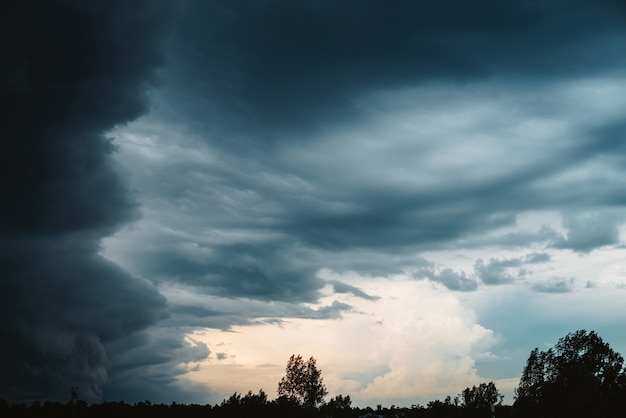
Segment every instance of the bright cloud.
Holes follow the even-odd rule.
[[[405,276],[390,278],[364,278],[354,274],[341,275],[325,269],[320,275],[325,279],[342,281],[380,298],[373,301],[350,295],[332,293],[322,298],[316,308],[338,301],[351,305],[352,309],[339,320],[285,319],[277,323],[265,323],[260,317],[257,324],[249,326],[236,326],[227,332],[208,328],[191,333],[193,339],[205,342],[217,355],[200,364],[200,369],[187,375],[196,382],[203,382],[226,396],[236,391],[241,392],[262,388],[271,395],[284,371],[286,360],[293,353],[316,357],[331,394],[349,394],[359,405],[370,405],[385,400],[405,404],[457,393],[463,388],[480,380],[474,365],[473,356],[487,353],[478,353],[476,349],[487,350],[492,343],[492,332],[477,323],[474,313],[463,306],[457,298],[442,287],[431,282],[415,280]]]

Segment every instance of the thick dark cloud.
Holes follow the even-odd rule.
[[[163,8],[158,6],[100,5],[79,5],[66,1],[57,3],[20,2],[9,8],[4,20],[2,41],[13,79],[5,83],[2,99],[1,121],[5,140],[1,168],[2,189],[6,201],[11,203],[2,207],[2,229],[10,233],[63,233],[87,230],[100,233],[110,232],[114,226],[133,217],[134,204],[121,180],[112,172],[108,158],[114,147],[104,133],[116,125],[133,120],[147,110],[146,91],[147,83],[155,79],[154,67],[162,61],[157,48],[159,41],[153,34],[163,29]]]
[[[165,299],[147,282],[133,277],[99,255],[89,246],[89,242],[54,237],[53,239],[2,239],[0,262],[4,269],[0,295],[3,319],[2,333],[5,343],[0,351],[3,359],[0,366],[6,379],[2,381],[2,395],[10,400],[67,399],[70,386],[80,386],[82,398],[89,401],[99,400],[109,375],[108,366],[116,360],[103,348],[107,342],[117,340],[152,325],[165,316]]]
[[[314,302],[319,296],[319,290],[324,286],[324,281],[315,277],[316,269],[312,266],[299,263],[286,242],[257,244],[243,243],[210,246],[210,251],[201,257],[182,251],[173,251],[172,242],[164,242],[163,246],[141,255],[140,260],[135,260],[140,271],[150,277],[154,283],[179,283],[197,287],[207,294],[226,297],[239,297],[269,300],[296,302]]]
[[[314,206],[292,213],[292,218],[285,218],[281,226],[287,233],[299,236],[313,246],[326,249],[402,247],[411,245],[429,247],[453,240],[480,230],[496,228],[514,222],[514,215],[503,210],[501,214],[482,211],[483,205],[497,193],[495,188],[489,191],[487,196],[480,196],[480,190],[458,188],[454,185],[445,190],[427,190],[415,193],[409,193],[403,190],[381,190],[362,185],[360,190],[345,190],[345,195],[336,197],[333,203],[344,205],[348,208],[339,212]],[[456,207],[454,202],[464,202]]]
[[[135,200],[114,169],[110,157],[115,148],[105,133],[117,125],[125,124],[148,110],[147,88],[155,82],[156,67],[162,63],[161,49],[176,7],[154,2],[70,2],[20,1],[4,6],[0,26],[0,47],[2,58],[0,101],[0,134],[3,146],[0,155],[0,184],[3,202],[0,206],[1,324],[0,396],[13,401],[56,399],[63,401],[69,399],[69,387],[79,385],[81,398],[91,402],[101,399],[103,387],[115,377],[116,353],[107,352],[106,345],[146,329],[167,315],[165,299],[149,282],[132,276],[99,254],[100,239],[138,216]]]
[[[202,91],[202,97],[180,104],[188,112],[211,125],[220,125],[229,131],[229,142],[234,143],[232,129],[255,133],[256,137],[281,136],[287,130],[300,136],[323,123],[353,118],[359,114],[350,104],[353,98],[375,86],[380,89],[399,87],[434,80],[467,81],[505,74],[525,78],[562,78],[566,69],[569,76],[625,63],[621,50],[626,46],[622,21],[623,11],[617,2],[542,2],[454,1],[437,3],[404,1],[387,4],[379,1],[317,2],[276,0],[262,3],[242,1],[224,3],[217,1],[192,3],[183,24],[179,29],[175,53],[181,74],[173,81],[187,92]]]
[[[194,294],[184,293],[178,297],[169,297],[172,316],[161,324],[166,328],[178,330],[189,330],[195,327],[219,329],[226,331],[231,330],[233,326],[247,326],[271,323],[282,325],[285,318],[320,319],[340,319],[344,313],[352,310],[352,306],[335,300],[328,305],[324,305],[314,308],[302,304],[295,298],[293,302],[281,301],[272,301],[268,304],[266,300],[246,299],[235,293],[229,297],[221,297],[208,294],[200,293],[199,289],[191,288]]]
[[[105,399],[110,400],[122,400],[133,403],[146,400],[161,402],[195,403],[201,401],[206,403],[217,402],[222,400],[204,385],[178,379],[181,375],[197,367],[197,363],[206,359],[212,354],[207,344],[197,341],[184,339],[184,329],[154,328],[151,329],[105,345],[107,352],[117,360],[109,369],[110,377],[105,390]]]

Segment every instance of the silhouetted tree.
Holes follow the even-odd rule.
[[[259,394],[255,394],[250,391],[244,396],[240,399],[241,405],[251,407],[258,407],[263,406],[268,404],[268,400],[267,395],[261,388],[258,393]]]
[[[485,408],[489,409],[491,404],[497,406],[501,405],[504,396],[500,394],[493,381],[488,383],[482,383],[478,386],[472,386],[472,388],[465,388],[459,396],[461,402],[461,406],[465,408]]]
[[[223,407],[235,407],[240,405],[241,403],[241,394],[234,392],[228,399],[224,399],[221,404],[220,406]]]
[[[452,399],[448,396],[444,401],[438,400],[433,400],[428,402],[426,406],[425,410],[422,411],[424,416],[431,418],[450,418],[459,417],[461,409],[452,404]],[[422,417],[422,414],[418,415]],[[416,412],[420,411],[418,409]]]
[[[268,401],[266,393],[261,389],[256,395],[251,390],[244,396],[236,392],[231,395],[228,399],[224,399],[218,409],[220,410],[213,414],[217,417],[245,417],[254,416],[258,417],[271,416],[270,410],[272,405]]]
[[[315,359],[311,357],[305,362],[301,355],[292,355],[287,363],[286,374],[280,381],[278,385],[278,394],[280,399],[285,403],[292,403],[299,406],[310,407],[315,407],[323,402],[327,392],[321,374],[321,370],[317,368]]]
[[[455,405],[460,405],[463,409],[463,416],[470,417],[491,417],[491,405],[500,406],[504,397],[498,390],[493,382],[482,383],[477,386],[468,387],[461,392],[455,399]]]
[[[523,371],[519,386],[515,392],[515,408],[519,415],[542,417],[592,417],[617,415],[625,410],[622,405],[626,384],[622,356],[613,350],[593,331],[579,330],[560,339],[556,345],[546,351],[539,351],[537,347],[531,352]]]
[[[345,396],[345,397],[340,394],[336,396],[323,406],[322,410],[326,416],[331,417],[344,417],[349,416],[352,410],[351,405],[351,401],[350,396]]]

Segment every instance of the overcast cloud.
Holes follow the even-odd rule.
[[[623,324],[625,194],[626,8],[621,1],[399,1],[287,1],[83,2],[66,0],[51,4],[37,1],[15,2],[3,12],[1,25],[0,116],[4,150],[0,157],[3,203],[0,207],[2,332],[0,396],[10,400],[67,399],[70,386],[80,385],[82,398],[90,402],[109,400],[216,403],[234,391],[274,390],[290,354],[315,355],[332,393],[350,395],[358,405],[408,405],[462,392],[463,388],[494,379],[510,402],[528,352],[579,328],[594,329],[618,351],[626,352]]]

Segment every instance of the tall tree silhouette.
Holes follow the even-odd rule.
[[[279,398],[286,400],[299,406],[310,407],[315,407],[323,402],[327,392],[321,374],[321,370],[317,369],[315,357],[311,357],[305,362],[301,355],[293,355],[289,358],[287,365],[285,375],[280,381],[278,385],[278,392]]]
[[[579,330],[560,339],[554,347],[540,352],[537,347],[531,352],[523,371],[519,386],[516,390],[515,409],[525,416],[580,417],[612,416],[624,410],[622,399],[625,393],[626,381],[623,365],[623,357],[612,349],[593,331]]]
[[[465,388],[459,396],[463,407],[468,408],[484,408],[489,409],[491,405],[501,405],[504,396],[500,394],[493,381],[488,383],[482,383],[478,386],[472,386],[472,388]]]

